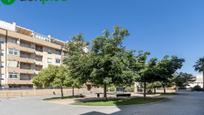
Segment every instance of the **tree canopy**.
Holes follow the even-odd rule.
[[[197,60],[195,66],[194,64],[194,69],[199,72],[203,72],[204,70],[204,57],[200,58]]]
[[[180,72],[181,73],[177,73],[175,76],[174,80],[173,81],[175,82],[176,86],[178,86],[180,88],[184,88],[189,85],[189,83],[193,82],[195,80],[192,74],[191,74]]]
[[[33,78],[33,82],[35,86],[37,86],[39,88],[46,88],[50,87],[55,88],[60,88],[61,90],[61,97],[63,98],[64,94],[63,96],[63,87],[72,87],[81,86],[77,83],[79,83],[77,79],[73,79],[70,75],[69,71],[68,70],[65,66],[61,65],[59,66],[51,65],[50,65],[46,68],[45,68],[38,74]]]
[[[63,63],[69,70],[70,76],[71,76],[79,82],[80,82],[80,84],[86,83],[89,78],[90,73],[88,59],[88,54],[87,49],[88,51],[88,42],[84,41],[82,34],[77,34],[79,35],[73,36],[72,40],[67,42],[65,45],[65,54],[64,58]]]
[[[160,61],[158,63],[158,73],[160,76],[160,80],[162,83],[164,89],[164,93],[166,93],[165,86],[169,84],[174,76],[173,75],[176,71],[182,67],[183,63],[185,60],[183,58],[179,58],[176,56],[164,56],[164,58]]]
[[[199,72],[203,72],[203,89],[204,87],[204,57],[203,57],[201,58],[200,58],[197,60],[195,65],[194,66],[195,70]]]
[[[176,56],[165,56],[160,60],[156,58],[149,58],[150,53],[148,52],[130,50],[125,47],[124,44],[125,39],[130,35],[127,29],[122,28],[115,26],[112,32],[104,30],[102,35],[100,35],[93,39],[90,45],[84,39],[82,33],[75,36],[69,41],[65,45],[63,64],[60,66],[56,66],[50,65],[46,68],[41,71],[33,80],[34,84],[39,87],[59,87],[63,90],[63,87],[78,87],[88,82],[94,85],[99,86],[103,86],[104,90],[104,97],[107,97],[107,85],[122,86],[128,86],[132,85],[136,81],[144,83],[144,97],[146,94],[146,83],[158,84],[162,84],[164,88],[168,83],[172,82],[173,75],[177,70],[181,68],[184,61],[184,59]]]

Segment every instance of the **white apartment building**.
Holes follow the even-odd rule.
[[[197,85],[199,85],[202,89],[203,87],[203,78],[202,74],[200,74],[196,75],[195,79],[196,78],[194,82],[190,83],[187,87],[188,88],[192,88]]]
[[[46,67],[50,64],[59,65],[62,63],[64,42],[60,40],[54,38],[49,35],[44,35],[37,33],[36,33],[32,30],[16,25],[16,23],[9,23],[4,21],[0,21],[0,86],[4,88],[33,88],[32,79],[36,74],[38,74],[41,69]]]

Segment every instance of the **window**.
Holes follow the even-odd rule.
[[[5,64],[3,63],[5,62],[0,62],[0,67],[3,68]]]
[[[60,55],[61,55],[61,51],[59,50],[55,50],[55,54]]]
[[[48,54],[52,54],[52,49],[50,48],[48,48],[47,52],[48,50]]]
[[[9,78],[18,78],[19,74],[14,72],[9,72]]]
[[[13,50],[11,49],[9,49],[9,54],[13,54]]]
[[[18,40],[16,39],[10,38],[9,37],[8,42],[16,44],[18,43]]]
[[[60,59],[56,59],[56,63],[60,63],[62,61]]]
[[[8,50],[9,54],[14,55],[19,55],[19,50],[18,50],[14,48],[9,48]]]
[[[43,46],[40,46],[36,45],[35,49],[38,51],[43,52]]]
[[[24,63],[20,63],[20,69],[26,69],[30,70],[33,69],[31,64]]]
[[[16,50],[14,50],[14,55],[18,55],[18,51]]]
[[[47,63],[51,64],[52,62],[52,58],[48,58]]]
[[[36,65],[35,68],[36,71],[41,71],[43,67],[44,66],[38,65]]]
[[[25,41],[21,40],[20,42],[20,46],[28,48],[34,49],[34,45],[32,43]]]
[[[1,41],[0,39],[0,44],[3,44],[4,42],[5,41]]]
[[[0,37],[0,44],[4,44],[4,39],[5,41],[4,37],[3,39],[1,35]]]
[[[35,60],[38,61],[42,62],[42,58],[44,57],[40,56],[37,56],[36,55]]]
[[[21,74],[20,76],[20,80],[31,80],[32,78],[32,76],[30,75],[25,74]]]
[[[4,50],[0,50],[0,56],[3,56],[4,54]]]
[[[0,74],[0,78],[4,78],[4,74]]]

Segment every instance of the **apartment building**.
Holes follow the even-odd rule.
[[[56,65],[60,65],[62,63],[64,42],[54,38],[49,35],[45,35],[37,33],[29,29],[16,25],[16,23],[10,23],[2,21],[0,21],[0,83],[1,87],[6,88],[29,88],[33,87],[32,80],[33,77],[37,74],[38,74],[41,69],[46,67],[50,64]]]
[[[198,74],[197,76],[196,74],[195,80],[188,85],[187,88],[192,88],[196,86],[197,85],[199,85],[202,89],[203,87],[203,78],[202,74]]]

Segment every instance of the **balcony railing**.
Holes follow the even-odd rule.
[[[34,74],[35,72],[35,70],[31,69],[27,69],[16,67],[8,67],[8,72],[14,72],[19,73],[30,74]]]
[[[20,62],[29,63],[31,64],[35,62],[36,61],[32,58],[26,57],[20,57],[20,61],[19,59]]]
[[[35,74],[35,70],[31,69],[21,68],[20,71],[20,73],[31,74]]]
[[[33,84],[32,81],[33,80],[22,80],[18,79],[20,80],[12,79],[8,79],[8,84]]]
[[[43,40],[51,42],[51,38],[50,38],[47,36],[46,35],[34,32],[33,33],[33,37]]]
[[[35,51],[35,49],[26,47],[21,46],[20,49],[20,51],[28,52],[29,53],[34,53]]]

